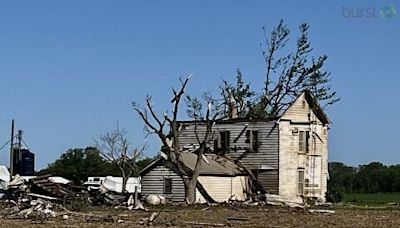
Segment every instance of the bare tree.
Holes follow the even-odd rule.
[[[145,107],[141,107],[134,103],[133,104],[134,109],[144,122],[148,133],[157,135],[162,143],[161,151],[166,154],[170,163],[174,166],[184,179],[184,183],[186,192],[186,196],[188,203],[195,203],[195,191],[198,184],[197,180],[200,173],[200,166],[203,155],[208,148],[209,143],[211,139],[212,127],[215,122],[220,116],[221,110],[217,100],[213,99],[212,95],[208,93],[203,96],[202,103],[199,99],[186,96],[189,109],[189,116],[195,121],[200,121],[206,125],[206,129],[204,133],[202,131],[202,138],[196,133],[198,139],[199,147],[197,151],[197,158],[194,170],[191,170],[182,163],[180,156],[182,152],[180,147],[179,140],[180,123],[178,119],[178,113],[180,109],[180,105],[188,83],[192,75],[188,75],[184,80],[180,78],[181,85],[179,90],[172,89],[173,97],[171,101],[172,105],[172,113],[164,112],[162,116],[158,115],[155,110],[150,95],[145,100]],[[207,106],[206,110],[203,110],[203,105],[201,104],[206,102]]]
[[[99,140],[95,140],[95,144],[101,155],[103,157],[110,162],[115,165],[120,169],[122,177],[122,192],[125,192],[128,179],[133,175],[136,175],[138,172],[137,160],[143,155],[143,151],[145,150],[145,145],[140,148],[136,148],[130,149],[131,145],[128,141],[126,136],[127,132],[125,129],[121,129],[117,126],[115,130],[110,131],[100,135]]]

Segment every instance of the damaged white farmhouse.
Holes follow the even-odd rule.
[[[304,91],[281,115],[273,118],[263,119],[231,118],[218,121],[213,127],[212,140],[209,146],[213,153],[218,153],[234,161],[238,161],[251,172],[266,193],[277,194],[288,200],[299,202],[304,197],[313,197],[324,200],[327,189],[328,167],[328,133],[330,121],[310,91]],[[183,150],[188,145],[197,146],[196,134],[200,134],[205,131],[205,123],[190,121],[180,121],[181,127],[179,139],[180,146]]]

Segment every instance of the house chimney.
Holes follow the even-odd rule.
[[[229,117],[230,119],[234,119],[238,118],[238,108],[236,104],[235,100],[232,95],[230,95],[229,106]]]

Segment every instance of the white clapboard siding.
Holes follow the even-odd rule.
[[[215,201],[220,202],[226,202],[230,199],[237,200],[246,200],[246,192],[248,191],[247,186],[248,181],[246,176],[227,177],[209,176],[200,176],[198,180],[202,185],[207,192]],[[202,196],[199,191],[196,190],[196,201],[200,203],[205,203],[206,201]]]
[[[142,195],[145,196],[151,194],[162,195],[168,200],[174,202],[185,202],[185,189],[183,181],[181,177],[174,172],[168,168],[160,165],[155,167],[144,175],[143,175],[141,180],[142,182]],[[163,178],[172,178],[172,193],[168,194],[164,194],[164,185]]]
[[[279,167],[279,128],[276,121],[235,121],[227,123],[217,123],[213,128],[213,139],[217,139],[220,131],[230,131],[230,151],[225,155],[233,159],[239,159],[241,163],[245,165],[250,170],[257,170],[261,167],[267,167],[276,171],[267,176],[272,178],[271,179],[263,178],[260,182],[267,181],[263,185],[268,186],[270,192],[278,192],[278,173],[277,171]],[[204,124],[198,124],[196,129],[194,123],[184,123],[179,138],[180,147],[182,148],[188,145],[198,145],[198,141],[196,137],[196,131],[200,139],[203,135],[204,131]],[[260,144],[259,148],[257,152],[251,150],[250,143],[246,143],[246,130],[254,131],[258,131],[258,136]],[[209,146],[213,149],[213,144]]]

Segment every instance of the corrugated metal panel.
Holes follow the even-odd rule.
[[[143,175],[141,180],[142,184],[142,195],[155,194],[165,196],[169,200],[175,202],[181,202],[185,201],[185,189],[183,181],[181,177],[174,172],[168,168],[163,166],[155,167],[144,175]],[[164,194],[164,185],[163,178],[172,178],[172,194]]]

